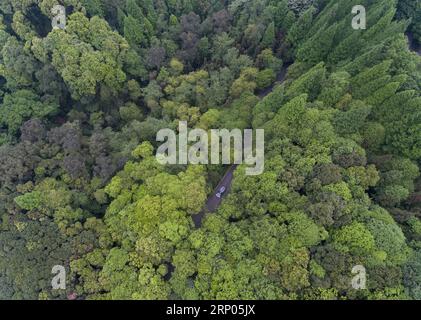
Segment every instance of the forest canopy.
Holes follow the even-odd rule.
[[[224,0],[62,0],[2,0],[0,4],[0,299],[275,299],[421,299],[421,55],[421,0]],[[186,121],[191,129],[265,129],[265,170],[261,175],[247,176],[245,165],[161,165],[156,160],[157,132],[164,128],[177,129],[179,121]],[[232,175],[231,185],[214,211],[207,205],[221,181]],[[356,30],[352,27],[354,5],[364,5],[367,17],[366,29]],[[53,266],[65,267],[67,288],[56,290],[51,285]],[[66,28],[52,28],[53,6],[62,4],[66,10]],[[368,277],[365,289],[352,287],[353,267],[363,266]]]

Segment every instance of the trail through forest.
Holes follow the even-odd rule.
[[[232,180],[233,180],[234,172],[238,165],[235,164],[230,166],[212,193],[207,200],[205,207],[200,213],[195,215],[192,217],[196,228],[200,228],[202,225],[202,221],[206,214],[214,213],[219,207],[222,202],[223,198],[230,192]],[[276,80],[272,85],[267,88],[262,90],[258,95],[261,100],[271,93],[277,84],[282,84],[286,77],[288,68],[290,64],[283,66],[281,70],[278,74]],[[168,271],[165,277],[166,282],[170,279],[175,268],[172,264],[168,263],[167,265]],[[217,197],[216,195],[222,187],[225,187],[225,192],[221,197]]]
[[[202,224],[202,220],[207,213],[212,213],[216,211],[222,202],[223,198],[230,192],[232,180],[233,180],[234,172],[238,165],[231,165],[213,192],[208,199],[203,211],[196,215],[192,217],[196,228],[200,228]],[[261,100],[271,93],[277,84],[282,84],[286,77],[289,64],[283,66],[279,73],[277,75],[276,81],[270,86],[262,90],[258,95]],[[225,187],[225,192],[221,197],[217,197],[216,195],[222,187]]]

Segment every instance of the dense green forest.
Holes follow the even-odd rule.
[[[421,57],[411,50],[406,34],[421,44],[421,0],[0,0],[0,299],[421,299]],[[191,128],[265,129],[265,169],[262,175],[246,176],[244,164],[235,169],[232,187],[215,213],[206,215],[199,229],[193,222],[228,168],[222,165],[160,165],[155,158],[157,132],[163,128],[177,128],[179,121],[187,121]],[[367,29],[355,31],[351,26],[353,5],[364,5],[367,15]],[[367,268],[367,289],[356,289],[351,286],[352,270],[356,264]],[[66,290],[52,290],[52,266],[63,265],[66,269]],[[66,29],[52,29],[53,7],[59,3],[66,7]],[[286,79],[280,83],[278,75],[288,68]]]

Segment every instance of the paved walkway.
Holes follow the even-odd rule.
[[[217,186],[214,191],[208,199],[204,210],[198,214],[193,216],[193,220],[196,228],[200,228],[202,224],[202,221],[206,213],[210,213],[215,212],[220,205],[224,196],[229,193],[231,188],[231,184],[233,179],[233,174],[237,166],[238,165],[232,165],[227,171]],[[218,198],[216,195],[223,186],[226,189],[222,197]]]

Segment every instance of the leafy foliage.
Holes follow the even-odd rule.
[[[420,196],[421,130],[420,57],[410,51],[404,34],[408,29],[419,41],[421,20],[419,1],[280,0],[141,1],[133,0],[109,1],[63,0],[68,12],[66,29],[51,29],[52,8],[57,2],[46,0],[5,0],[0,2],[0,299],[204,299],[421,299],[420,250],[421,245]],[[156,134],[162,128],[176,129],[179,121],[187,121],[190,128],[265,129],[265,170],[260,176],[246,176],[244,164],[236,168],[230,189],[215,212],[206,212],[206,203],[227,169],[223,166],[182,165],[162,166],[155,160]],[[352,30],[350,9],[357,3],[367,7],[367,30]],[[67,269],[67,290],[51,290],[51,267],[62,264]],[[356,264],[367,267],[367,291],[351,288],[352,269]],[[194,222],[204,216],[202,226],[197,228]]]

